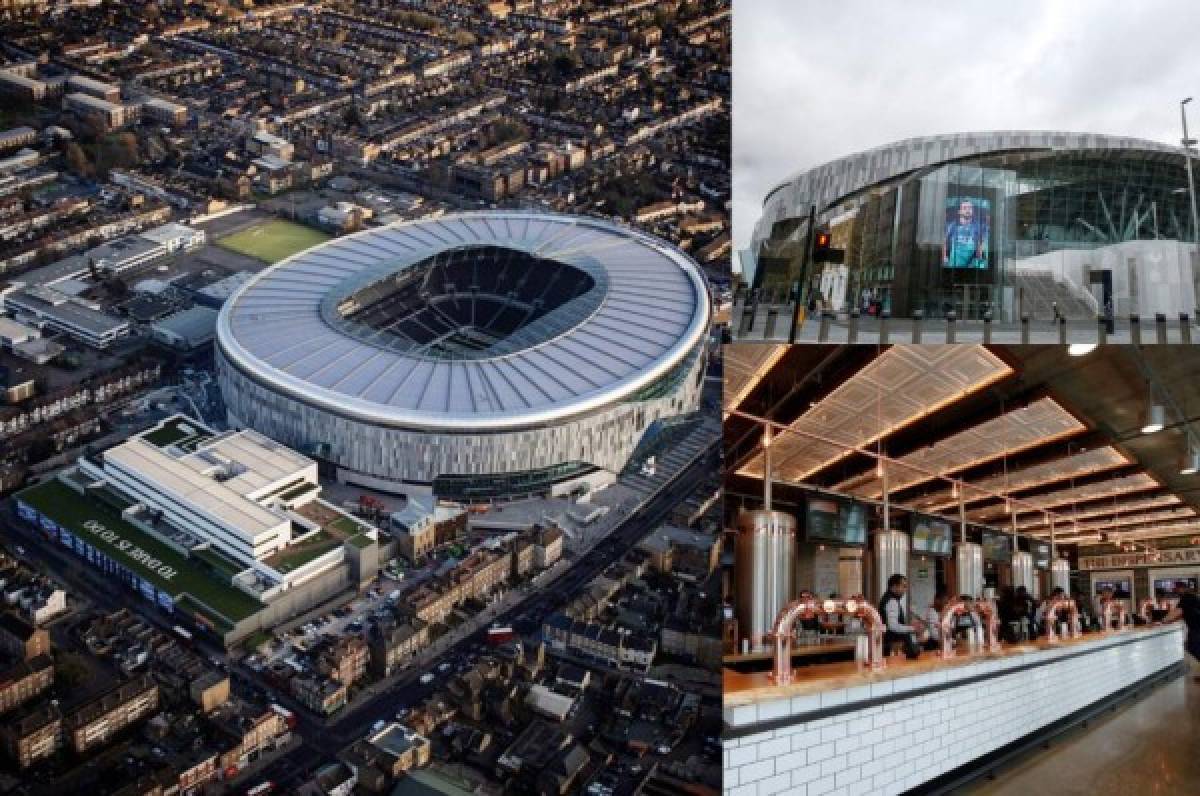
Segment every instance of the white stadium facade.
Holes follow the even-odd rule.
[[[258,431],[331,464],[339,481],[382,490],[468,500],[557,493],[621,472],[638,447],[699,407],[711,310],[708,288],[700,269],[685,254],[656,238],[599,220],[542,213],[500,211],[456,215],[389,226],[343,237],[281,261],[243,285],[223,307],[217,330],[217,367],[231,425]]]

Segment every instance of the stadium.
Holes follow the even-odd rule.
[[[1134,138],[1063,132],[1002,131],[913,138],[841,158],[789,178],[768,193],[747,260],[754,284],[766,297],[796,294],[803,285],[805,299],[819,295],[824,307],[838,312],[854,309],[900,317],[944,317],[953,311],[959,319],[980,319],[988,312],[997,320],[1068,318],[1195,315],[1197,282],[1194,243],[1197,239],[1183,149]],[[816,232],[828,232],[829,247],[804,265],[811,213]]]
[[[249,281],[222,307],[217,334],[218,374],[231,426],[250,428],[307,453],[333,469],[339,481],[387,491],[468,500],[560,493],[613,478],[637,451],[699,407],[710,313],[708,288],[697,266],[681,252],[652,237],[598,220],[538,213],[488,212],[404,223],[343,237],[285,259]]]

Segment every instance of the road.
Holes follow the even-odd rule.
[[[527,592],[523,600],[498,617],[501,623],[513,623],[521,613],[526,615],[526,622],[540,627],[543,620],[564,604],[586,584],[667,518],[673,508],[688,496],[717,465],[718,452],[715,444],[708,452],[700,456],[671,483],[614,529],[609,536],[581,558],[543,593]],[[364,735],[376,721],[393,719],[398,708],[416,706],[441,686],[438,682],[423,686],[417,681],[423,669],[415,668],[384,692],[326,724],[305,711],[298,713],[300,734],[305,738],[305,744],[280,758],[261,772],[260,777],[288,790],[299,785],[332,754]],[[481,629],[461,640],[444,652],[442,657],[464,653],[470,646],[484,643],[485,630]]]
[[[515,590],[520,599],[494,618],[501,624],[513,624],[524,615],[517,629],[528,628],[526,635],[537,635],[544,619],[570,600],[581,588],[667,518],[673,508],[686,498],[719,464],[716,443],[696,458],[677,477],[612,530],[606,538],[570,565],[566,572],[540,590]],[[382,692],[326,722],[305,710],[297,710],[298,731],[305,743],[265,767],[255,780],[269,780],[284,785],[299,785],[333,753],[364,736],[377,720],[392,720],[398,708],[415,706],[441,687],[444,677],[426,686],[417,681],[426,668],[415,667]],[[147,608],[145,602],[127,589],[113,589],[100,573],[61,546],[53,544],[6,513],[0,516],[0,524],[7,537],[25,545],[25,558],[36,561],[94,606],[110,609],[126,606],[168,633],[171,626],[169,618]],[[441,658],[463,654],[469,647],[484,643],[486,630],[483,626],[442,651]],[[223,651],[198,643],[198,648],[213,658],[223,657]],[[285,697],[279,701],[295,709],[295,704]],[[243,676],[252,674],[235,667]]]

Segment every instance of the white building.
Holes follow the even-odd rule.
[[[281,496],[306,484],[317,485],[317,463],[252,431],[217,434],[183,416],[177,416],[104,452],[99,466],[88,459],[80,459],[80,470],[88,476],[103,481],[151,509],[160,511],[166,521],[207,541],[223,555],[249,568],[287,546],[292,541],[292,522],[284,506],[288,501]],[[315,488],[295,500],[305,502],[316,497]]]

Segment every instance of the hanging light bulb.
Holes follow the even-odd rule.
[[[1146,434],[1152,434],[1162,430],[1165,425],[1166,411],[1165,406],[1152,400],[1144,412],[1141,433]]]
[[[1197,450],[1193,445],[1189,444],[1188,450],[1181,464],[1180,471],[1180,475],[1193,475],[1200,471],[1200,450]]]

